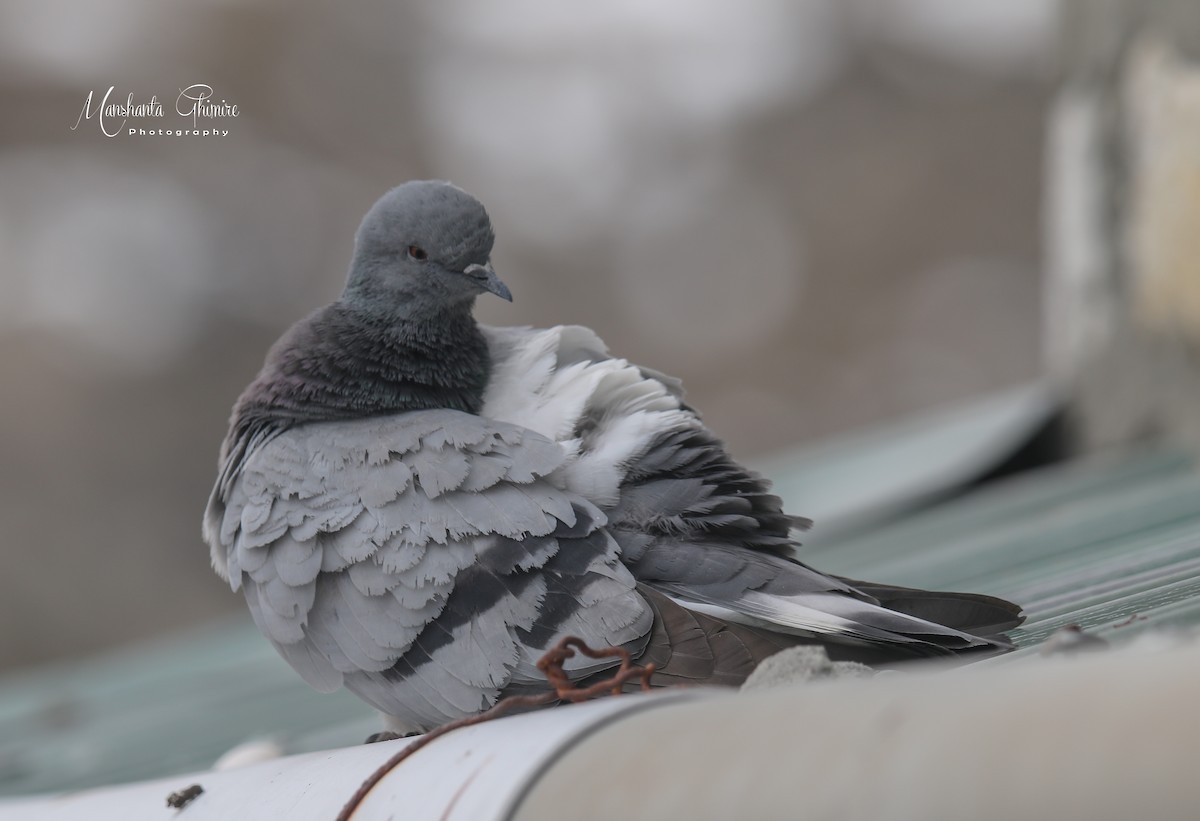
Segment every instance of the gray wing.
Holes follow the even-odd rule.
[[[895,607],[859,587],[813,569],[791,558],[794,530],[808,526],[809,521],[788,515],[764,478],[738,464],[683,400],[679,381],[608,355],[601,341],[585,328],[561,327],[544,331],[484,328],[492,347],[493,375],[485,396],[484,415],[521,422],[564,444],[572,458],[557,474],[570,487],[604,510],[626,565],[638,581],[696,609],[723,619],[805,637],[822,636],[838,642],[894,649],[899,656],[936,654],[1002,645],[973,631],[1012,621],[1017,609],[1007,603],[966,594],[929,594],[926,600],[891,596],[903,605]],[[939,624],[921,616],[931,614],[949,623]]]
[[[894,648],[896,656],[920,656],[1005,646],[989,634],[994,621],[1013,618],[1013,606],[989,597],[950,593],[925,594],[942,605],[905,610],[889,607],[862,588],[815,570],[789,556],[795,519],[784,514],[780,501],[763,478],[737,464],[713,435],[700,425],[661,432],[641,457],[628,463],[616,505],[606,511],[613,536],[621,546],[623,560],[640,582],[727,619],[807,637],[822,635],[846,643]],[[932,612],[946,616],[947,625],[922,617]]]
[[[637,651],[647,641],[652,617],[605,526],[606,516],[583,497],[560,489],[546,479],[565,459],[561,446],[529,430],[454,411],[434,410],[355,421],[306,425],[281,433],[245,455],[224,499],[215,491],[206,526],[216,568],[245,595],[255,621],[287,661],[313,686],[327,692],[343,684],[405,726],[422,729],[487,708],[505,688],[545,682],[533,663],[562,633],[575,633],[594,645],[626,645]],[[580,659],[567,668],[580,677],[612,663]]]

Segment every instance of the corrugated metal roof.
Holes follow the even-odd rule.
[[[784,499],[788,510],[811,518],[820,525],[807,541],[816,543],[853,529],[860,529],[937,498],[949,489],[972,482],[1016,452],[1058,413],[1061,405],[1053,385],[1039,382],[863,432],[836,437],[759,462],[756,467],[773,481],[775,491]]]
[[[1103,456],[1022,474],[951,501],[858,532],[848,527],[815,530],[801,557],[826,571],[899,584],[994,593],[1025,604],[1030,619],[1015,635],[1022,654],[1064,624],[1077,623],[1110,638],[1128,637],[1151,627],[1200,624],[1200,475],[1184,452],[1161,447]],[[70,789],[204,769],[229,748],[256,736],[275,736],[290,753],[357,743],[378,727],[377,718],[351,694],[315,694],[279,659],[247,620],[81,663],[41,670],[0,681],[0,795]],[[878,493],[861,495],[862,514],[874,518],[885,508],[895,515],[899,499],[916,503],[945,488],[970,478],[998,454],[991,439],[1034,427],[1047,411],[1044,394],[1019,392],[957,416],[949,426],[944,415],[837,444],[775,465],[789,509],[810,512],[820,521],[825,507],[848,523],[854,515],[855,474],[869,476]],[[920,493],[905,490],[905,475],[912,475]]]
[[[1102,456],[1045,469],[984,488],[970,496],[876,528],[859,536],[818,543],[801,557],[826,571],[907,585],[991,593],[1023,604],[1028,622],[1012,634],[1020,647],[1033,646],[1061,627],[1075,623],[1111,639],[1127,637],[1151,627],[1200,623],[1200,477],[1188,455],[1172,449],[1154,449]]]
[[[208,767],[224,752],[249,738],[274,735],[291,750],[314,749],[360,742],[379,728],[377,716],[346,691],[324,696],[309,689],[266,643],[247,619],[80,663],[53,667],[6,680],[0,688],[0,795],[91,786],[140,779]]]

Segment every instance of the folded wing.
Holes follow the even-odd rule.
[[[1009,646],[994,633],[1020,622],[1019,608],[992,597],[918,591],[852,582],[823,574],[792,558],[794,531],[808,526],[807,520],[787,515],[765,479],[737,464],[686,403],[678,381],[608,355],[603,343],[587,328],[567,326],[543,330],[486,328],[495,367],[482,410],[487,416],[525,425],[559,442],[570,456],[549,478],[600,506],[608,518],[608,530],[621,548],[621,559],[640,583],[708,616],[804,638],[816,637],[871,648],[870,658],[934,655]]]
[[[623,645],[639,651],[649,639],[651,615],[604,524],[607,518],[591,501],[546,479],[567,461],[562,447],[531,430],[454,411],[431,410],[345,422],[312,424],[287,430],[247,451],[223,494],[215,491],[205,525],[216,568],[246,597],[256,623],[283,656],[312,686],[328,692],[343,684],[404,726],[420,730],[488,707],[505,689],[545,683],[533,662],[563,633],[575,633],[594,645]],[[567,668],[580,677],[612,663],[579,658]]]

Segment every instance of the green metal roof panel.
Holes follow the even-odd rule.
[[[1059,627],[1074,623],[1127,637],[1153,626],[1200,623],[1200,548],[1200,476],[1189,457],[1177,450],[1164,449],[1098,457],[1047,469],[988,487],[966,498],[919,513],[853,538],[823,542],[802,553],[803,559],[830,572],[906,585],[993,593],[1023,604],[1028,622],[1013,634],[1019,646],[1035,645]]]
[[[865,431],[836,437],[761,461],[756,467],[764,475],[772,479],[776,493],[789,502],[789,510],[813,518],[819,525],[818,540],[875,522],[976,479],[1016,450],[1057,413],[1061,405],[1052,386],[1040,382]]]
[[[238,622],[73,665],[63,665],[12,678],[0,685],[0,795],[91,786],[205,768],[231,747],[253,737],[274,735],[296,750],[361,742],[379,721],[358,699],[345,692],[322,696],[306,686],[262,638],[252,624]],[[305,736],[334,728],[341,731],[334,737],[320,737],[317,746],[304,745]]]

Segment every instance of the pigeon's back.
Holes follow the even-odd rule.
[[[621,547],[621,558],[645,591],[648,587],[689,609],[724,621],[801,639],[821,636],[842,644],[832,648],[832,655],[880,660],[1009,647],[1001,633],[1021,623],[1020,609],[1004,600],[972,594],[940,593],[844,580],[820,573],[792,559],[795,533],[811,524],[804,518],[787,515],[765,479],[736,463],[685,401],[680,381],[609,355],[603,342],[586,327],[562,326],[550,329],[484,328],[494,364],[482,414],[527,426],[561,444],[569,458],[552,476],[563,488],[586,497],[607,514],[607,529]]]

